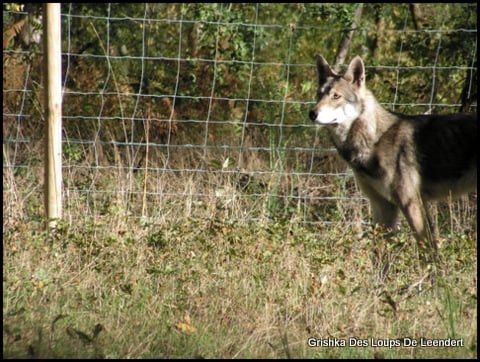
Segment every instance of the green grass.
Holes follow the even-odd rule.
[[[382,281],[374,264],[371,238],[360,238],[348,228],[335,226],[308,227],[293,223],[237,224],[217,220],[203,221],[184,220],[177,223],[157,225],[142,223],[133,219],[104,218],[101,222],[87,219],[74,225],[61,222],[55,236],[44,233],[42,220],[4,223],[3,334],[3,353],[6,358],[332,358],[477,358],[477,342],[476,235],[451,235],[444,240],[440,253],[444,265],[435,278],[427,278],[409,289],[404,287],[421,280],[429,270],[418,261],[415,243],[407,237],[394,255],[389,275]],[[465,347],[374,347],[372,343],[408,338],[418,341],[422,339],[461,339]],[[316,339],[345,341],[346,347],[309,347],[309,337]],[[350,337],[367,345],[363,347],[349,346]]]

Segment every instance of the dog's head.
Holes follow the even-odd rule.
[[[362,111],[362,99],[365,93],[365,70],[363,62],[361,58],[357,56],[351,61],[344,75],[340,75],[332,69],[324,58],[318,54],[317,59],[318,80],[317,103],[314,108],[310,111],[309,116],[312,121],[321,125],[330,125],[351,123],[358,118]]]

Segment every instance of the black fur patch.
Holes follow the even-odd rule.
[[[409,119],[408,122],[418,122],[414,136],[417,147],[417,159],[419,163],[422,176],[430,181],[451,180],[459,179],[477,163],[477,125],[476,114],[454,114],[448,115],[415,116],[415,119]]]

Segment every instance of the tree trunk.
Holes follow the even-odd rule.
[[[342,40],[340,44],[335,58],[334,69],[335,71],[339,71],[340,64],[343,64],[350,48],[351,42],[354,32],[357,28],[361,18],[363,7],[363,3],[359,3],[357,8],[355,11],[354,18],[351,25],[350,29],[345,35]]]
[[[413,22],[414,24],[415,30],[420,30],[422,26],[420,21],[422,17],[420,7],[418,3],[413,3],[411,4],[410,5],[410,9],[412,17]]]
[[[472,112],[471,105],[476,101],[477,97],[477,87],[472,85],[472,83],[476,84],[477,76],[477,64],[475,61],[474,67],[467,70],[466,73],[465,83],[461,95],[461,103],[460,112]]]

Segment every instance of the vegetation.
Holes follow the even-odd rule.
[[[4,275],[3,286],[3,353],[6,358],[261,358],[477,358],[476,276],[477,271],[476,195],[439,204],[435,217],[441,233],[441,267],[420,265],[417,247],[406,227],[394,245],[386,244],[374,229],[365,234],[369,208],[342,162],[338,159],[322,129],[315,128],[307,118],[316,93],[315,53],[322,54],[332,63],[341,50],[348,52],[346,62],[358,53],[367,63],[367,83],[386,108],[406,113],[476,111],[476,4],[364,4],[360,14],[357,4],[238,4],[234,3],[62,4],[64,93],[63,114],[64,216],[54,234],[44,231],[43,188],[43,153],[44,137],[40,4],[4,3],[3,192]],[[406,341],[429,341],[461,340],[461,347],[407,347]],[[348,346],[310,347],[308,339],[343,342]],[[357,25],[348,48],[340,48],[353,23]],[[400,339],[402,345],[391,348],[381,346]]]
[[[402,241],[399,248],[393,252],[392,268],[387,278],[380,278],[372,256],[373,238],[360,238],[344,228],[324,226],[312,228],[280,223],[242,225],[216,220],[201,222],[186,221],[160,226],[110,220],[107,225],[90,220],[72,225],[64,223],[53,238],[38,230],[42,227],[35,222],[18,223],[4,234],[4,357],[151,358],[369,358],[381,356],[388,358],[475,358],[477,354],[476,235],[448,235],[440,252],[446,266],[436,279],[426,277],[429,272],[419,264],[414,243]],[[409,347],[402,344],[404,339],[461,340],[462,347]],[[308,338],[346,341],[347,347],[309,347]],[[350,338],[369,341],[366,347],[349,347]],[[398,339],[402,340],[401,346],[389,348],[380,344]]]

